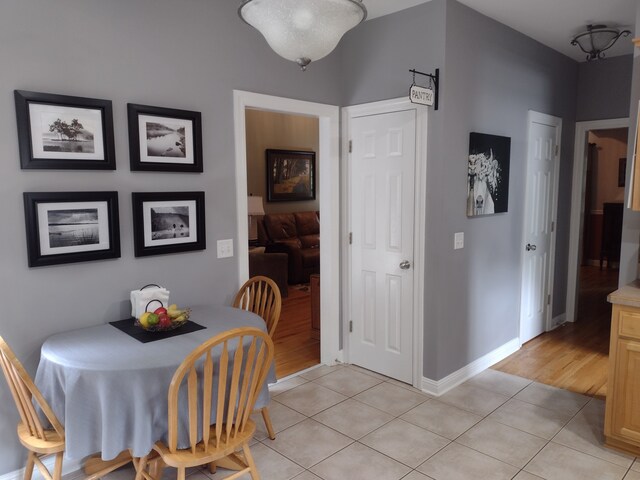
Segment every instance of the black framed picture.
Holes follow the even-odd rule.
[[[284,201],[297,201],[314,200],[316,196],[315,185],[315,162],[316,156],[315,152],[267,149],[266,153],[267,175],[267,201],[271,202]]]
[[[627,158],[625,157],[621,157],[623,158],[619,158],[618,167],[618,187],[625,187],[626,171]]]
[[[24,203],[29,266],[34,267],[115,258],[120,257],[119,216],[118,211],[118,193],[113,191],[101,192],[27,192],[23,193]]]
[[[130,164],[133,171],[203,172],[201,112],[173,109],[133,104],[128,104],[129,143],[130,147]]]
[[[473,132],[470,134],[468,164],[468,173],[467,184],[468,188],[467,207],[467,216],[470,217],[504,213],[508,211],[510,154],[511,138],[507,137]]]
[[[15,90],[14,94],[16,109],[21,169],[66,169],[89,170],[112,170],[116,169],[112,106],[112,101],[97,99]]]
[[[170,192],[132,193],[134,232],[134,251],[136,257],[199,250],[204,250],[206,246],[204,192]]]

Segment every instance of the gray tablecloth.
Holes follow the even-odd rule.
[[[203,330],[149,343],[142,343],[108,324],[71,331],[51,336],[43,345],[35,382],[59,419],[64,425],[66,433],[66,455],[71,459],[80,459],[101,450],[103,460],[110,460],[126,449],[132,449],[134,456],[142,456],[149,452],[155,442],[166,437],[167,425],[167,392],[173,374],[186,355],[210,337],[229,329],[245,326],[258,327],[265,331],[265,323],[259,316],[239,309],[220,306],[192,307],[191,320],[208,328]],[[268,387],[265,383],[255,408],[267,405],[269,398]],[[273,366],[268,378],[269,383],[276,382]]]

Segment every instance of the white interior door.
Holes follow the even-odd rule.
[[[556,206],[561,120],[551,116],[530,112],[529,123],[528,154],[527,160],[523,247],[523,270],[521,296],[521,311],[520,342],[523,343],[548,330],[550,325],[553,278]]]
[[[406,110],[354,118],[351,122],[352,153],[351,158],[350,195],[352,244],[351,249],[351,328],[349,348],[350,362],[408,383],[413,382],[413,330],[414,282],[413,278],[416,139],[416,110]]]

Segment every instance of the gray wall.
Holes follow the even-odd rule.
[[[0,195],[5,231],[0,242],[0,302],[2,306],[0,333],[34,374],[41,344],[51,333],[98,324],[127,316],[129,290],[150,282],[160,282],[170,289],[175,302],[189,306],[204,302],[229,303],[238,285],[236,258],[216,260],[216,240],[236,237],[233,107],[233,88],[339,105],[339,57],[337,52],[311,66],[305,75],[296,65],[273,54],[261,36],[236,16],[237,2],[202,0],[108,0],[1,0],[0,11]],[[18,89],[109,99],[113,100],[117,164],[117,171],[102,172],[20,171],[13,90]],[[61,191],[114,190],[119,191],[122,258],[114,260],[28,269],[22,200],[23,191]],[[129,171],[126,106],[130,102],[202,111],[205,165],[203,174],[133,173]],[[130,192],[135,191],[166,191],[206,190],[207,242],[206,251],[134,259]],[[17,414],[4,381],[0,381],[0,475],[24,466],[26,456],[15,436]]]
[[[638,262],[640,235],[640,213],[626,208],[624,212],[619,279],[619,285],[623,286],[638,278]],[[629,133],[627,158],[634,158],[635,152],[636,129],[638,120],[637,115],[640,98],[640,49],[635,48],[633,59],[633,65],[632,84],[630,96],[629,115]],[[636,11],[635,31],[640,32],[640,3],[638,3]],[[628,162],[627,169],[627,178],[630,178],[632,162]],[[626,182],[626,198],[628,198],[628,189],[631,182]],[[640,159],[636,158],[635,168],[639,168]]]
[[[434,1],[370,22],[348,34],[342,48],[345,87],[344,105],[348,105],[406,95],[411,79],[406,71],[412,67],[429,72],[439,67],[442,75],[441,107],[438,113],[430,109],[427,178],[426,253],[424,377],[440,379],[518,336],[519,328],[522,225],[526,145],[527,113],[529,109],[562,117],[563,129],[557,245],[556,287],[554,293],[554,316],[564,312],[572,151],[576,102],[577,63],[519,33],[452,0]],[[508,214],[470,219],[466,217],[466,176],[469,134],[471,130],[508,136],[512,139],[509,205]],[[465,249],[453,251],[454,232],[465,232]]]
[[[579,64],[577,90],[578,99],[577,104],[576,121],[585,121],[618,118],[623,118],[629,116],[629,104],[631,88],[633,64],[633,55],[625,55],[592,62],[583,62]],[[620,41],[628,41],[627,38]]]

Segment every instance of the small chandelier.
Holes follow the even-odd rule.
[[[571,42],[572,45],[577,45],[583,52],[587,53],[587,61],[597,60],[605,57],[604,51],[612,47],[621,36],[628,36],[631,32],[628,30],[619,31],[618,29],[609,27],[605,25],[590,25],[587,25],[587,31],[579,34],[574,37]]]
[[[310,62],[321,59],[333,51],[344,34],[365,20],[367,12],[361,0],[245,0],[238,10],[239,16],[247,23],[258,30],[263,35],[270,46],[278,55],[295,62],[304,70]]]

